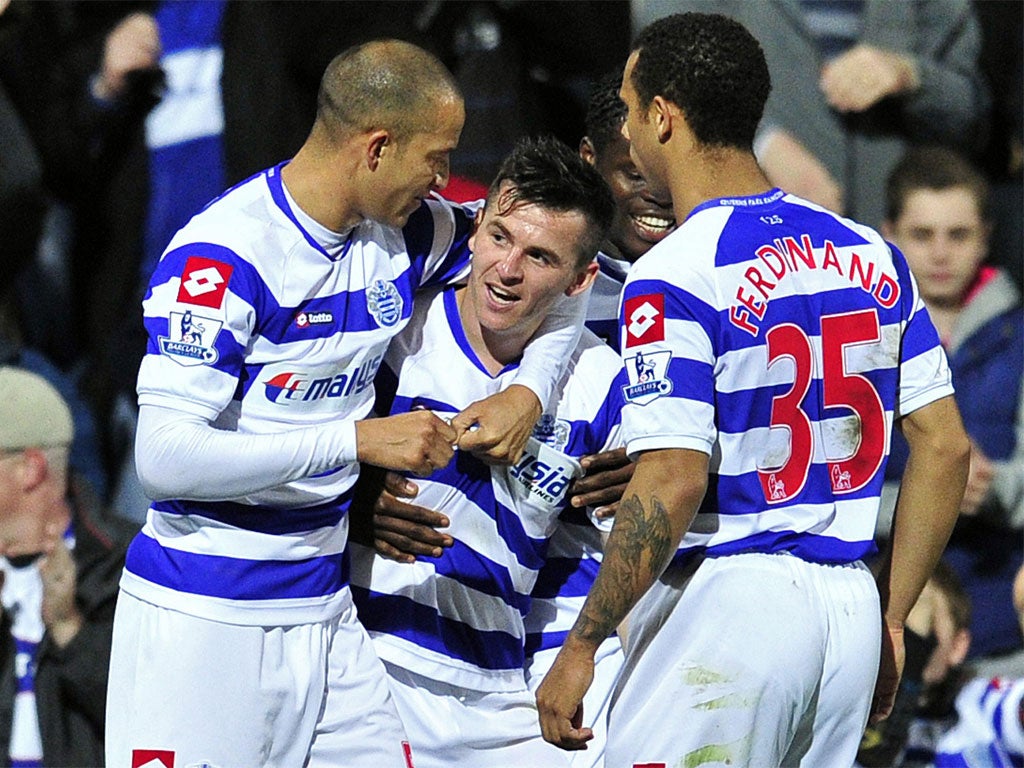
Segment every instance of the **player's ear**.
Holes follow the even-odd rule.
[[[894,224],[890,219],[886,218],[881,222],[880,231],[884,239],[891,242],[894,234]]]
[[[486,203],[479,208],[478,208],[474,216],[473,228],[467,244],[471,253],[475,252],[475,238],[483,221],[485,208],[487,204]]]
[[[677,107],[663,97],[656,94],[652,100],[650,107],[650,117],[653,121],[659,141],[664,144],[672,135],[674,121],[682,116]]]
[[[594,281],[599,270],[598,264],[596,260],[591,260],[584,268],[577,273],[572,284],[565,290],[565,295],[570,297],[578,295],[590,288]]]
[[[388,131],[384,129],[378,129],[368,134],[365,142],[366,154],[365,158],[367,167],[372,171],[376,171],[379,165],[382,156],[385,154],[392,143],[392,138]]]
[[[586,162],[592,166],[596,165],[596,151],[590,138],[585,136],[580,140],[579,150],[579,154]]]

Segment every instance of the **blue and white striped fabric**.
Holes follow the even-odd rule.
[[[623,284],[630,267],[630,262],[616,259],[599,252],[597,258],[599,271],[591,288],[585,326],[615,351],[619,351],[619,331],[618,322],[620,301]]]
[[[696,208],[683,225],[634,264],[624,287],[622,311],[622,353],[630,384],[624,392],[623,428],[630,455],[659,448],[688,448],[710,454],[710,485],[700,512],[682,541],[680,555],[786,551],[813,562],[850,563],[874,551],[873,536],[892,420],[953,392],[946,358],[902,254],[869,229],[776,189],[764,196],[712,200]]]
[[[343,236],[320,227],[295,206],[282,185],[279,166],[246,180],[213,202],[173,238],[154,274],[143,306],[149,344],[138,379],[139,403],[189,411],[223,429],[253,434],[366,417],[374,403],[373,380],[391,338],[409,321],[414,292],[421,287],[449,282],[468,268],[471,215],[438,199],[425,202],[402,230],[365,221]],[[212,620],[246,624],[283,624],[324,620],[349,598],[343,557],[347,536],[347,511],[358,468],[352,463],[323,474],[272,487],[246,497],[211,503],[176,500],[153,503],[144,527],[129,549],[122,589],[141,599]],[[223,461],[245,461],[236,454]]]
[[[526,652],[528,659],[541,651],[560,647],[576,619],[597,574],[603,551],[602,530],[609,530],[613,520],[596,520],[591,510],[566,507],[550,540],[547,556],[532,593],[531,609],[525,620],[527,633]],[[630,264],[599,252],[597,259],[600,270],[591,289],[585,326],[617,353],[619,340],[618,317],[622,287]]]
[[[937,768],[1014,768],[1024,765],[1024,727],[1021,722],[1021,709],[1024,696],[1024,680],[988,679],[979,678],[971,681],[961,690],[956,699],[957,723],[938,740],[934,763]]]
[[[426,479],[414,479],[420,489],[415,503],[447,514],[455,545],[438,558],[420,557],[414,565],[394,563],[353,544],[352,582],[360,619],[374,640],[378,655],[388,662],[433,679],[480,692],[525,690],[523,618],[530,608],[530,595],[572,478],[580,472],[576,458],[618,445],[622,377],[618,357],[590,333],[584,333],[545,413],[536,426],[522,460],[515,467],[490,467],[469,454],[458,453],[449,465]],[[428,407],[442,416],[454,415],[470,403],[504,389],[517,369],[513,363],[491,377],[470,347],[461,324],[454,289],[441,292],[428,306],[422,301],[407,329],[393,341],[377,384],[380,392],[394,391],[390,414]]]

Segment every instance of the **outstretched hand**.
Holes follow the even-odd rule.
[[[397,473],[388,472],[385,477],[383,489],[374,506],[373,523],[374,545],[377,552],[383,556],[404,563],[413,563],[417,556],[441,557],[444,548],[453,546],[454,540],[450,535],[435,530],[450,526],[449,518],[437,512],[402,500],[414,498],[418,491],[416,485]]]
[[[484,399],[473,403],[452,419],[451,426],[457,431],[458,449],[473,453],[486,462],[493,464],[514,464],[519,460],[536,423],[542,414],[541,405],[536,395],[527,387],[513,384],[503,391]]]
[[[583,698],[592,683],[594,675],[594,653],[574,648],[569,637],[537,691],[536,698],[542,733],[545,740],[565,750],[586,750],[588,741],[593,738],[593,730],[582,726],[583,712]]]
[[[425,477],[448,464],[454,453],[453,446],[459,433],[429,410],[418,410],[387,417],[365,419],[356,422],[357,457],[362,462],[391,470],[406,471]]]
[[[595,514],[600,519],[612,517],[617,510],[619,502],[634,472],[635,464],[627,458],[625,447],[586,456],[581,459],[581,465],[585,472],[584,476],[574,480],[569,490],[570,502],[573,507],[595,507]]]

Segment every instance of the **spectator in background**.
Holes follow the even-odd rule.
[[[3,605],[0,631],[0,761],[19,766],[100,765],[103,760],[104,713],[114,605],[124,554],[125,531],[110,531],[95,514],[93,500],[80,489],[67,501],[68,453],[73,433],[71,413],[58,392],[40,376],[16,367],[2,365],[0,372],[0,569]]]
[[[972,447],[969,478],[958,521],[944,556],[962,581],[974,606],[972,656],[989,656],[1020,649],[1021,637],[1013,609],[1011,585],[1024,555],[1024,407],[1024,315],[1017,290],[1010,279],[996,268],[983,266],[990,249],[989,187],[983,176],[965,158],[947,149],[930,147],[911,150],[894,169],[886,188],[887,217],[882,232],[903,251],[949,358],[957,400]],[[906,459],[906,444],[897,433],[887,471],[889,506]]]
[[[956,723],[954,700],[973,672],[964,663],[971,643],[970,628],[971,602],[955,573],[944,561],[940,561],[908,616],[905,628],[906,666],[891,716],[887,720],[868,726],[857,755],[857,764],[865,768],[897,766],[901,768],[921,767],[934,764],[936,742]]]
[[[876,0],[853,3],[806,0],[633,0],[633,26],[637,29],[668,13],[690,10],[731,15],[753,31],[764,49],[774,86],[755,143],[755,153],[772,184],[876,228],[885,216],[879,189],[908,144],[930,142],[965,148],[976,146],[988,116],[989,97],[978,63],[981,46],[980,30],[970,0],[927,0],[913,3]]]
[[[957,723],[941,736],[936,746],[934,765],[938,768],[1008,768],[1024,764],[1024,677],[977,677],[963,686],[955,701]],[[1016,574],[1014,589],[1014,602],[1022,632],[1024,632],[1024,566]]]

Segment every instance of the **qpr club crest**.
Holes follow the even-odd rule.
[[[568,421],[557,419],[551,414],[544,414],[534,427],[532,434],[534,438],[558,451],[563,451],[569,441],[570,427]]]
[[[179,364],[185,366],[211,365],[217,361],[219,354],[214,344],[222,326],[221,321],[194,314],[190,309],[183,312],[169,312],[168,336],[158,336],[160,351]]]
[[[658,351],[645,354],[640,352],[624,361],[630,383],[622,388],[626,401],[640,405],[645,405],[662,396],[670,394],[674,385],[667,375],[671,355],[671,351]]]
[[[366,290],[367,304],[367,309],[381,327],[393,327],[402,317],[403,300],[398,290],[390,281],[377,280]]]

